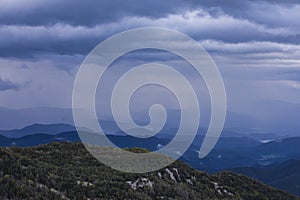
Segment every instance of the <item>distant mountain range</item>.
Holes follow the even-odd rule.
[[[263,143],[253,140],[245,138],[221,138],[218,142],[214,149],[211,151],[209,155],[202,159],[197,159],[197,157],[199,146],[193,144],[184,155],[182,159],[189,163],[192,166],[198,169],[204,170],[209,172],[213,172],[226,169],[246,166],[261,165],[267,165],[278,162],[282,162],[286,161],[290,159],[300,159],[300,137],[296,137],[292,138],[287,138],[279,140]]]
[[[244,167],[232,169],[229,170],[231,171],[246,175],[262,181],[267,184],[290,192],[299,196],[300,196],[300,160],[290,160],[280,163],[275,163],[265,166],[258,166]]]
[[[17,129],[0,129],[0,135],[10,138],[17,138],[29,135],[40,134],[49,134],[54,135],[59,133],[71,131],[75,131],[77,128],[72,125],[64,123],[55,123],[51,124],[43,123],[36,123]],[[221,137],[240,138],[247,138],[259,141],[277,140],[278,139],[284,138],[284,136],[280,136],[273,133],[263,132],[259,132],[259,130],[253,129],[236,129],[224,128]],[[101,121],[101,125],[107,134],[120,135],[126,135],[126,133],[122,132],[120,129],[115,127],[117,125],[111,121]],[[171,128],[167,128],[162,130],[163,134],[160,134],[159,138],[172,138],[178,129]],[[202,135],[201,138],[206,132],[206,128],[199,128],[198,135]],[[82,130],[91,131],[87,128],[81,127]],[[186,138],[181,138],[184,139]]]
[[[211,153],[205,158],[200,160],[198,157],[198,153],[204,137],[198,134],[191,146],[182,158],[184,160],[196,168],[209,171],[213,171],[244,166],[251,166],[257,164],[261,164],[265,165],[275,162],[281,162],[290,159],[296,159],[300,158],[300,138],[282,138],[278,139],[278,136],[275,136],[276,140],[265,143],[261,141],[262,138],[266,139],[273,135],[267,134],[263,137],[264,134],[257,136],[257,134],[252,134],[244,135],[224,130],[224,132]],[[40,124],[34,124],[21,129],[11,130],[0,130],[1,139],[0,144],[2,146],[32,146],[59,141],[80,142],[80,138],[75,130],[76,128],[67,124],[52,124],[48,125]],[[147,148],[152,151],[157,149],[160,146],[164,146],[173,139],[167,135],[167,137],[153,137],[145,139],[128,136],[124,134],[118,133],[117,135],[109,134],[109,138],[117,145],[121,147],[136,147]]]
[[[102,164],[89,154],[82,144],[78,143],[53,143],[41,146],[26,148],[0,148],[0,198],[3,199],[112,199],[134,199],[138,200],[153,199],[189,199],[193,200],[204,199],[225,199],[229,200],[240,199],[266,199],[295,200],[299,198],[288,193],[268,186],[248,177],[228,172],[222,172],[212,175],[192,169],[187,165],[180,161],[176,161],[169,166],[154,172],[139,174],[124,173],[113,169]],[[107,153],[106,157],[111,156]]]
[[[255,133],[274,133],[283,136],[298,136],[298,130],[300,129],[300,125],[297,119],[300,119],[300,104],[296,104],[282,101],[268,101],[266,102],[258,102],[254,105],[250,105],[255,108],[256,108],[242,114],[231,111],[227,111],[225,126],[226,129],[239,130],[238,133],[247,134],[248,132]],[[39,123],[42,124],[51,124],[64,123],[73,125],[73,117],[71,108],[64,108],[42,107],[18,109],[12,109],[0,107],[0,129],[5,130],[20,129],[31,124]],[[201,109],[201,118],[200,123],[201,127],[207,127],[210,120],[210,109],[205,107]],[[172,110],[167,112],[170,113],[168,124],[168,129],[178,126],[178,119],[172,115],[180,112],[177,110]],[[104,117],[98,120],[103,121],[102,125],[113,130],[110,132],[116,132],[117,128],[112,128],[115,124],[110,122],[111,117],[107,116],[101,116]],[[134,116],[143,123],[148,121],[145,114],[149,111],[145,110],[140,114],[141,111],[132,111]]]
[[[38,123],[43,124],[51,124],[60,123],[73,124],[73,120],[72,111],[71,109],[56,108],[46,107],[28,108],[20,109],[12,109],[0,107],[0,129],[5,130],[20,129],[29,125]]]
[[[44,134],[55,135],[63,132],[74,131],[77,129],[74,126],[66,124],[38,124],[36,123],[31,125],[20,129],[8,130],[0,130],[0,135],[4,136],[8,138],[19,138],[25,136],[39,134]]]

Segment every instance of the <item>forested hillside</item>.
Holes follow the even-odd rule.
[[[285,199],[290,200],[298,198],[287,193],[270,187],[250,178],[232,173],[224,172],[212,175],[192,169],[187,165],[182,162],[178,161],[167,167],[158,171],[144,174],[135,174],[123,173],[112,169],[102,164],[90,155],[88,151],[79,143],[53,143],[47,145],[24,148],[18,147],[0,148],[0,198],[3,199],[144,199],[255,199]]]

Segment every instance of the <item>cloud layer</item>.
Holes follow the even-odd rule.
[[[264,10],[264,16],[269,18],[262,21],[260,21],[263,17],[257,19],[257,15],[250,16],[250,14],[237,17],[224,12],[221,8],[212,8],[206,9],[202,7],[186,10],[179,12],[168,12],[163,15],[144,16],[127,14],[120,16],[116,19],[109,19],[109,17],[100,17],[94,16],[93,19],[106,19],[106,22],[96,21],[93,25],[89,26],[88,22],[78,24],[67,21],[68,17],[64,16],[65,21],[49,19],[44,15],[37,17],[32,17],[32,20],[28,19],[31,23],[35,19],[48,19],[49,22],[29,24],[21,20],[29,17],[21,18],[15,22],[3,23],[0,28],[0,56],[5,57],[28,57],[41,54],[53,53],[54,54],[86,54],[96,45],[104,39],[115,33],[132,28],[151,26],[165,27],[175,29],[185,33],[198,40],[215,40],[230,44],[256,42],[270,42],[284,44],[299,45],[300,39],[300,25],[298,21],[300,6],[294,4],[288,8],[267,4],[271,7],[275,7],[278,12],[277,18],[273,17],[274,13],[274,9]],[[252,12],[258,12],[261,8],[254,7]],[[4,15],[0,20],[8,21]],[[221,50],[224,45],[218,43]],[[82,19],[90,18],[89,14],[88,16]],[[33,14],[38,11],[32,10]],[[93,16],[93,11],[90,15]],[[21,16],[20,14],[15,16]]]
[[[0,77],[0,91],[13,90],[18,90],[20,87],[20,85],[12,82],[8,80],[2,80]]]
[[[220,1],[214,0],[210,1],[204,0],[193,1],[169,0],[164,1],[154,0],[149,1],[131,0],[125,2],[121,0],[110,1],[100,0],[90,0],[86,1],[76,0],[31,0],[27,1],[11,0],[2,0],[0,6],[0,105],[8,107],[31,107],[40,106],[71,107],[71,99],[73,83],[76,72],[86,55],[100,42],[114,34],[133,28],[152,26],[175,29],[186,34],[199,42],[210,54],[220,69],[223,76],[229,100],[229,108],[235,112],[251,114],[257,101],[276,100],[296,103],[300,103],[300,10],[300,3],[296,0],[248,0],[240,1],[234,0]],[[159,52],[151,52],[150,56],[144,52],[140,52],[118,63],[122,66],[132,66],[147,61],[157,61],[176,66],[186,73],[189,78],[194,78],[178,58]],[[119,73],[123,70],[114,70],[111,74]],[[182,45],[175,41],[171,45]]]

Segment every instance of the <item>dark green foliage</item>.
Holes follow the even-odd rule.
[[[253,179],[248,178],[244,176],[226,172],[217,174],[211,176],[207,174],[193,169],[181,162],[177,161],[168,167],[155,172],[140,174],[123,173],[112,169],[102,164],[90,155],[83,145],[78,143],[54,143],[37,147],[23,148],[13,147],[0,149],[0,199],[111,199],[139,199],[143,200],[150,199],[275,199],[288,200],[299,199],[285,192],[271,188]],[[128,181],[135,182],[143,179],[151,183],[150,185],[145,185],[136,188],[132,188]],[[141,153],[147,152],[144,149],[128,149],[128,150]],[[174,176],[170,176],[170,171]]]

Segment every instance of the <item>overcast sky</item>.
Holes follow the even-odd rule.
[[[227,93],[229,110],[236,113],[255,114],[262,108],[271,104],[270,102],[284,102],[292,105],[300,103],[300,3],[296,0],[288,0],[284,1],[276,0],[243,0],[211,1],[199,0],[195,1],[189,0],[142,0],[116,0],[110,1],[106,0],[30,0],[26,1],[16,0],[0,0],[0,107],[18,108],[47,106],[70,108],[72,100],[72,91],[74,78],[81,63],[87,54],[100,42],[112,35],[132,28],[154,26],[174,29],[184,33],[196,40],[205,47],[218,66],[223,76]],[[150,58],[141,53],[138,59],[134,56],[120,63],[141,63],[142,59],[147,62]],[[165,56],[164,61],[178,66],[172,56]],[[269,112],[278,108],[271,106]],[[161,60],[160,54],[157,60]]]

